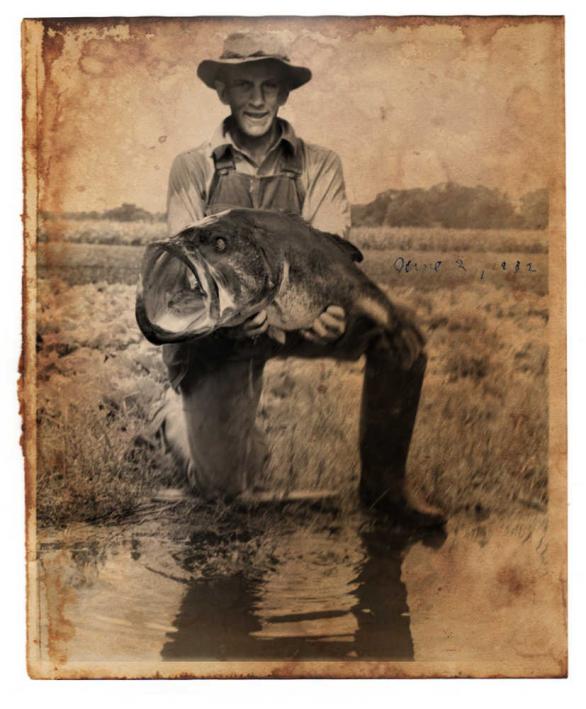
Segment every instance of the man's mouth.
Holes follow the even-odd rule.
[[[262,120],[269,116],[269,112],[265,112],[261,112],[257,113],[249,112],[244,112],[244,115],[248,118],[250,118],[254,120]]]

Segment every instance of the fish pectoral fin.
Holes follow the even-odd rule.
[[[286,341],[286,335],[285,331],[280,328],[276,327],[277,326],[269,325],[267,332],[268,336],[276,341],[281,344],[284,345]]]

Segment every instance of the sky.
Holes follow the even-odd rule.
[[[515,198],[532,188],[551,187],[563,170],[563,65],[561,20],[548,18],[292,18],[181,19],[177,20],[111,20],[80,23],[54,22],[41,37],[38,27],[31,27],[27,69],[35,75],[39,110],[30,114],[29,135],[38,135],[41,184],[41,208],[58,211],[103,210],[129,201],[152,211],[165,211],[168,172],[174,156],[205,141],[227,113],[215,94],[195,76],[199,61],[219,56],[225,34],[248,29],[278,31],[289,46],[292,62],[311,67],[313,80],[291,94],[281,113],[304,140],[331,148],[342,158],[348,196],[352,203],[366,203],[388,188],[426,187],[449,180],[469,185],[482,184],[506,190]]]

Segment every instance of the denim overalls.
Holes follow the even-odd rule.
[[[236,494],[250,486],[252,479],[264,466],[267,456],[263,435],[255,427],[254,422],[262,385],[262,370],[273,344],[268,342],[236,341],[225,337],[224,342],[163,345],[163,355],[172,385],[181,391],[191,458],[189,473],[192,482],[206,494]],[[296,153],[288,144],[283,145],[278,173],[268,176],[255,176],[237,172],[232,146],[226,145],[215,148],[213,155],[215,169],[205,207],[206,216],[234,207],[260,208],[302,214],[303,194],[300,184],[302,144],[300,140]]]
[[[228,145],[217,147],[213,154],[215,169],[206,206],[206,215],[213,214],[234,207],[246,207],[290,212],[301,215],[303,203],[303,196],[299,179],[302,171],[301,160],[302,147],[300,143],[295,154],[291,148],[283,146],[278,173],[270,176],[255,176],[237,172],[232,148]]]
[[[190,480],[201,495],[232,497],[252,487],[269,459],[264,434],[254,425],[261,392],[264,365],[270,357],[290,356],[316,358],[356,359],[366,353],[360,424],[360,443],[362,467],[361,492],[368,501],[387,495],[392,500],[402,500],[407,455],[413,429],[426,362],[424,353],[407,372],[399,367],[393,346],[386,334],[373,327],[348,323],[347,331],[340,340],[325,344],[310,343],[296,333],[288,333],[286,345],[279,345],[265,335],[252,339],[236,339],[226,334],[192,342],[162,346],[172,385],[181,392],[181,406],[168,406],[167,432],[173,431],[171,445],[185,452]],[[247,207],[286,211],[302,214],[303,194],[300,184],[302,145],[296,152],[284,145],[278,172],[271,176],[254,176],[237,172],[232,149],[228,144],[214,150],[215,171],[206,204],[206,215],[234,207]],[[406,317],[404,326],[413,327]]]

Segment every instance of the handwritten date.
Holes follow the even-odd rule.
[[[406,274],[414,272],[421,273],[425,272],[432,273],[437,273],[453,268],[468,272],[469,271],[463,258],[458,258],[449,261],[443,260],[439,260],[431,262],[421,262],[401,256],[395,259],[393,266],[397,272]],[[531,273],[537,273],[537,270],[532,262],[524,262],[517,260],[512,262],[502,261],[497,264],[492,264],[496,269],[503,272],[516,273],[524,272]],[[488,269],[480,271],[479,280],[484,280]]]

